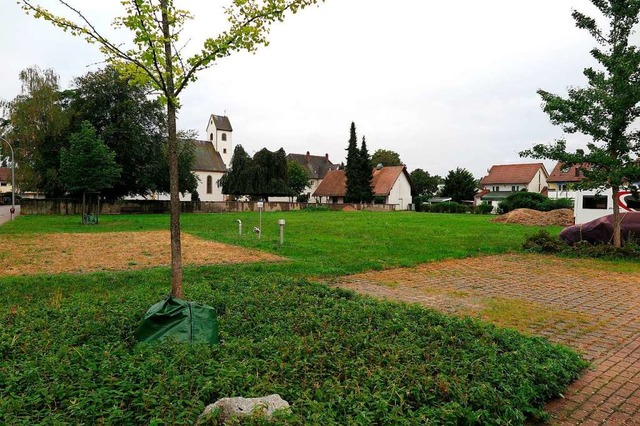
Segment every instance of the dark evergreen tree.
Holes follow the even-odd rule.
[[[268,200],[268,196],[289,196],[290,190],[288,183],[288,166],[285,152],[281,147],[277,152],[272,152],[264,148],[256,153],[252,159],[239,144],[234,151],[230,169],[223,176],[218,183],[224,194],[239,196],[248,196],[255,199]]]
[[[366,144],[366,138],[363,136],[361,147],[359,152],[360,172],[360,202],[369,203],[373,202],[374,194],[372,185],[373,181],[373,170],[371,166],[371,159]]]
[[[451,197],[454,201],[459,203],[465,201],[473,201],[476,190],[476,181],[471,172],[463,168],[457,168],[455,171],[451,169],[444,181],[444,187],[441,194],[445,197]]]
[[[357,139],[355,123],[352,121],[350,131],[350,136],[347,149],[347,156],[345,169],[346,181],[346,197],[345,201],[356,203],[361,201],[361,177],[360,154],[357,145]]]

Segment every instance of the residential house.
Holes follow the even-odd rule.
[[[372,185],[375,198],[376,197],[384,198],[384,204],[396,205],[396,210],[410,210],[412,203],[412,199],[413,187],[410,176],[405,166],[394,166],[392,167],[377,167],[373,172],[373,178]],[[325,177],[312,195],[324,202],[341,204],[345,202],[346,190],[346,175],[344,170],[331,170],[326,173]]]
[[[321,201],[312,195],[330,170],[337,170],[339,166],[332,163],[329,159],[328,153],[323,156],[311,155],[308,150],[305,154],[288,154],[286,158],[289,161],[294,161],[301,165],[307,172],[310,178],[311,185],[307,187],[304,193],[309,196],[308,202],[313,203],[317,203]],[[278,202],[277,201],[285,202],[290,201],[290,197],[270,197],[270,201]]]
[[[481,190],[475,196],[474,205],[478,205],[485,201],[494,207],[494,212],[497,211],[497,204],[513,193],[524,190],[532,192],[547,194],[547,179],[549,175],[543,163],[530,163],[527,164],[494,165],[489,170],[487,176],[483,177],[480,181]]]
[[[573,186],[584,179],[584,175],[579,166],[580,165],[568,166],[560,162],[558,162],[547,180],[548,184],[548,193],[549,197],[554,199],[565,198],[569,198],[575,200],[577,194]]]

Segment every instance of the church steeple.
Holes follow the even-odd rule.
[[[226,166],[229,166],[232,154],[232,134],[233,130],[229,118],[225,115],[223,116],[211,114],[207,127],[207,138],[213,145],[216,150],[220,155]]]

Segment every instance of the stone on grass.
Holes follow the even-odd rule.
[[[289,403],[281,398],[277,393],[263,397],[257,398],[245,398],[241,397],[227,398],[223,398],[212,404],[208,405],[198,419],[203,421],[213,410],[218,409],[220,413],[218,418],[218,422],[223,423],[232,418],[236,417],[259,416],[270,419],[276,410],[284,410],[289,411],[290,407]]]

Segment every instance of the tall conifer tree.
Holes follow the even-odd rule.
[[[357,139],[355,123],[351,123],[349,143],[347,150],[347,162],[345,167],[346,181],[346,201],[356,203],[361,201],[361,193],[360,184],[361,180],[360,153],[357,146]]]
[[[360,170],[360,190],[361,194],[360,199],[361,202],[369,203],[373,201],[374,195],[372,186],[373,178],[373,171],[371,165],[371,159],[366,144],[366,138],[363,136],[361,147],[359,152]]]

